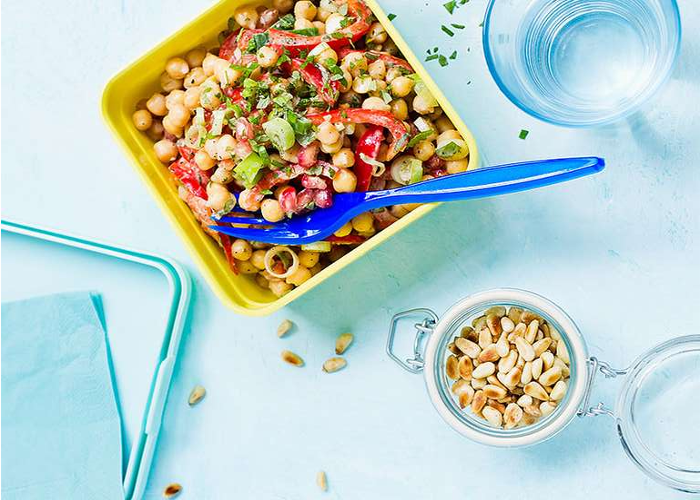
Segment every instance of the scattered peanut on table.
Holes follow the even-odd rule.
[[[206,393],[206,389],[200,385],[196,385],[192,390],[188,399],[188,403],[190,407],[197,405],[205,397]]]
[[[182,486],[177,483],[174,483],[167,485],[163,492],[163,497],[167,499],[174,498],[179,495],[182,490]]]
[[[570,360],[568,350],[558,331],[551,324],[534,312],[517,307],[493,306],[472,321],[471,326],[464,326],[459,334],[448,346],[448,356],[445,362],[445,373],[449,379],[454,380],[451,390],[462,410],[469,407],[473,414],[486,420],[491,426],[508,429],[531,425],[541,418],[552,414],[566,394],[570,376]]]

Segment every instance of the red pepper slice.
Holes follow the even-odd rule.
[[[237,61],[236,54],[236,50],[239,49],[243,51],[247,48],[250,41],[253,37],[255,35],[263,32],[265,30],[252,30],[248,29],[240,30],[240,29],[227,37],[221,45],[219,52],[219,57],[233,63]]]
[[[329,237],[324,240],[334,244],[357,245],[365,242],[367,238],[359,235],[350,235],[339,237],[334,235]]]
[[[269,45],[275,45],[288,49],[293,57],[298,55],[302,51],[309,51],[320,44],[325,42],[332,48],[336,50],[357,41],[369,31],[372,12],[362,0],[348,0],[348,14],[356,19],[354,23],[337,31],[331,36],[327,35],[307,36],[297,34],[282,30],[272,29],[268,30],[269,40]]]
[[[366,162],[363,158],[376,159],[379,153],[380,147],[384,139],[384,135],[383,128],[378,126],[372,126],[362,135],[357,144],[355,150],[355,165],[353,169],[357,179],[357,186],[356,190],[360,192],[366,192],[369,188],[372,177],[374,166]]]
[[[169,170],[182,184],[186,188],[194,195],[207,201],[208,197],[206,190],[206,186],[210,180],[208,175],[191,161],[187,161],[184,156],[174,162],[169,166]]]
[[[376,125],[388,129],[392,136],[392,141],[390,144],[388,159],[392,159],[406,147],[409,141],[410,136],[408,126],[402,121],[398,119],[391,113],[387,111],[372,110],[357,108],[350,109],[337,109],[329,112],[307,115],[308,119],[318,126],[326,120],[330,118],[331,123],[359,123]]]
[[[293,59],[291,63],[292,70],[298,70],[305,81],[316,89],[317,93],[322,100],[330,106],[334,106],[340,94],[341,86],[340,82],[336,80],[331,80],[329,75],[324,76],[323,70],[318,66],[308,63],[300,59]]]
[[[379,51],[370,51],[356,50],[349,47],[344,47],[337,53],[340,60],[344,59],[347,55],[355,53],[365,55],[370,62],[377,60],[382,60],[389,67],[399,66],[413,73],[414,71],[411,65],[405,60],[394,56],[388,53]]]
[[[231,269],[237,276],[238,270],[236,261],[233,255],[231,238],[227,234],[219,233],[218,235],[226,257],[228,263]],[[223,223],[218,225],[224,225]]]

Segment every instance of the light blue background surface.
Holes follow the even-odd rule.
[[[423,305],[442,313],[462,296],[490,287],[513,286],[535,290],[560,304],[580,324],[592,353],[621,367],[649,348],[673,336],[698,332],[697,311],[700,274],[700,171],[700,112],[700,10],[694,0],[681,0],[684,35],[681,58],[670,82],[643,114],[616,126],[597,130],[567,130],[539,123],[517,110],[499,92],[485,68],[480,41],[484,1],[473,0],[450,18],[439,1],[383,0],[386,11],[398,14],[396,23],[418,55],[435,45],[460,51],[459,60],[446,69],[428,66],[475,134],[491,163],[570,155],[605,155],[609,166],[602,175],[542,191],[442,207],[272,318],[243,319],[222,307],[193,268],[188,255],[100,120],[98,103],[103,86],[114,73],[209,5],[210,1],[116,2],[14,0],[3,5],[3,216],[170,255],[190,266],[197,285],[192,321],[168,405],[149,497],[159,499],[163,486],[173,481],[184,484],[183,498],[211,499],[228,498],[292,499],[325,498],[481,498],[497,494],[525,498],[553,495],[570,498],[662,499],[685,498],[646,479],[625,456],[609,418],[576,420],[553,441],[526,450],[494,450],[466,441],[446,426],[431,407],[421,378],[402,371],[384,355],[385,329],[393,312]],[[358,339],[348,354],[349,368],[335,375],[322,374],[320,364],[330,355],[336,334],[352,330]],[[280,363],[280,350],[291,349],[303,356],[308,366],[299,370]],[[209,390],[206,400],[193,410],[185,404],[190,389],[199,382]],[[280,341],[273,332],[284,317],[299,325],[290,337]],[[452,40],[441,33],[439,24],[450,21],[469,26]],[[120,392],[149,382],[120,371]],[[597,389],[595,398],[613,402],[616,382],[605,382]],[[320,468],[328,472],[330,491],[323,496],[313,482]],[[526,141],[517,139],[521,127],[531,131]]]

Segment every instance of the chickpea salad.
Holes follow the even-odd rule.
[[[294,215],[332,206],[335,194],[393,188],[468,169],[470,148],[363,0],[321,0],[315,3],[305,0],[273,0],[270,7],[251,5],[236,9],[216,48],[197,47],[167,61],[160,79],[161,91],[139,102],[133,115],[134,126],[154,141],[154,153],[178,182],[179,195],[208,234],[221,246],[233,273],[253,276],[258,284],[281,297],[417,207],[413,205],[399,205],[360,214],[325,241],[303,246],[278,246],[232,239],[207,227],[231,211],[260,212],[266,221],[277,222]]]

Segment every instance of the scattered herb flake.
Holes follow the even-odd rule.
[[[457,51],[455,51],[450,55],[449,59],[451,60],[455,60],[457,59],[457,55],[458,55]]]
[[[520,134],[519,132],[519,137],[521,140],[525,140],[527,137],[529,133],[529,131],[525,129],[521,129]]]
[[[465,25],[452,23],[451,26],[456,29],[460,30],[465,29]]]
[[[448,36],[452,37],[454,36],[454,32],[447,27],[443,25],[441,27],[442,31],[448,35]]]
[[[457,4],[456,0],[452,0],[442,5],[450,13],[448,14],[453,14],[457,6]]]
[[[439,56],[436,54],[434,54],[429,56],[424,60],[427,62],[429,62],[438,59]]]
[[[390,13],[387,16],[387,18],[390,20],[388,21],[392,21],[397,17],[396,14]]]
[[[440,65],[443,67],[446,67],[449,63],[446,57],[442,55],[440,55],[438,60]]]

